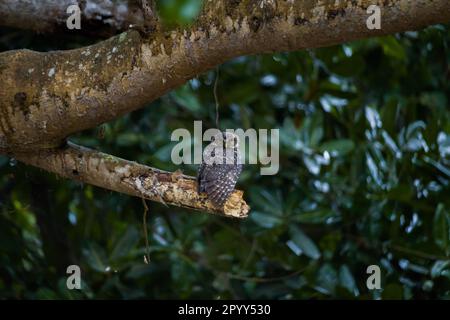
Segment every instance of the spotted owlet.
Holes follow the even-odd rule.
[[[239,137],[233,133],[225,132],[220,132],[213,137],[211,143],[203,150],[203,160],[200,166],[197,179],[198,183],[198,192],[205,192],[210,200],[217,206],[223,206],[226,201],[233,191],[239,176],[242,170],[242,166],[239,149]]]

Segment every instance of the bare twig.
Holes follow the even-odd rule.
[[[147,265],[150,261],[150,254],[148,237],[147,220],[147,214],[149,210],[145,199],[143,198],[142,197],[142,202],[144,207],[143,220],[143,229],[145,242],[146,250],[146,255],[144,256],[144,260]]]

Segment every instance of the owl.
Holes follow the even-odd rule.
[[[205,192],[210,200],[217,206],[222,207],[233,191],[242,169],[241,159],[239,149],[239,137],[233,133],[225,132],[220,132],[213,137],[211,143],[203,150],[203,161],[199,168],[197,179],[198,185],[198,193]]]

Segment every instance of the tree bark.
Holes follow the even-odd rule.
[[[82,34],[92,36],[109,37],[127,30],[132,26],[138,28],[144,28],[145,25],[150,25],[157,22],[145,15],[140,4],[140,0],[117,0],[113,1],[109,0],[48,0],[44,1],[24,0],[0,0],[0,25],[10,27],[32,30],[39,33],[51,33]],[[79,6],[81,15],[81,30],[69,30],[66,25],[66,21],[69,16],[66,9],[70,6],[75,4]]]
[[[40,53],[27,50],[17,50],[0,53],[0,153],[8,153],[23,161],[64,175],[64,168],[62,164],[49,167],[38,157],[39,151],[50,150],[47,156],[56,161],[59,147],[65,145],[65,138],[76,132],[97,126],[143,106],[192,78],[232,58],[243,55],[299,50],[333,45],[362,38],[418,29],[428,25],[448,22],[450,18],[450,7],[447,0],[363,0],[311,1],[275,0],[205,1],[205,6],[195,24],[188,28],[168,31],[159,30],[146,36],[134,31],[129,31],[94,45],[74,50]],[[95,171],[87,170],[83,175],[84,181],[121,192],[130,193],[123,183],[113,189],[111,183],[106,183],[108,170],[99,177]],[[378,4],[382,11],[381,30],[369,30],[366,25],[368,5]],[[183,200],[179,202],[189,207],[191,202]],[[193,191],[190,196],[198,199]]]

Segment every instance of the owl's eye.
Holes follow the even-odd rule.
[[[215,137],[213,135],[211,138],[211,142],[214,142],[215,141]]]

